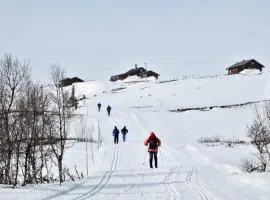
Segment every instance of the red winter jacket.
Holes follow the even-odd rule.
[[[151,132],[149,137],[144,141],[144,145],[147,146],[149,144],[149,140],[153,138],[155,139],[157,143],[157,147],[155,148],[150,148],[149,146],[148,151],[149,152],[158,152],[158,146],[162,145],[161,144],[161,142],[159,138],[155,136],[156,135],[152,132]]]

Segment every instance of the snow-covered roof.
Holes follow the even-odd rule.
[[[239,67],[244,66],[249,63],[254,64],[255,63],[263,68],[264,66],[254,59],[250,59],[246,60],[243,60],[234,64],[227,68],[227,70],[230,69]]]

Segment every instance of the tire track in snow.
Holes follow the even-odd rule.
[[[84,200],[89,198],[99,193],[102,189],[106,187],[107,184],[111,179],[113,175],[113,174],[117,169],[117,168],[119,161],[119,146],[117,145],[114,149],[114,153],[112,163],[110,168],[109,171],[106,171],[98,184],[89,191],[86,193],[80,196],[75,198],[77,200]]]

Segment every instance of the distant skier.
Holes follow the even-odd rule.
[[[127,141],[126,140],[126,134],[128,133],[128,129],[127,131],[126,126],[124,126],[121,130],[122,136],[123,138],[123,142]]]
[[[161,144],[161,142],[159,138],[155,136],[154,132],[150,132],[150,134],[148,138],[146,138],[145,142],[144,140],[144,144],[145,146],[149,145],[148,148],[149,156],[150,156],[149,160],[150,168],[153,168],[153,158],[154,156],[155,164],[155,168],[159,167],[158,166],[158,157],[157,159],[158,146],[162,145]]]
[[[119,138],[119,131],[116,125],[113,130],[114,142],[116,144],[118,144]]]
[[[111,108],[109,104],[107,107],[107,111],[109,117],[110,116]]]
[[[100,102],[97,104],[98,108],[98,112],[100,112],[101,107],[101,103]]]

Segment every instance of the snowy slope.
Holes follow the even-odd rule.
[[[255,151],[250,145],[239,145],[229,148],[224,145],[209,146],[198,143],[198,138],[207,136],[211,137],[218,136],[223,139],[237,139],[246,140],[246,127],[254,117],[254,104],[241,107],[222,109],[218,108],[207,111],[189,111],[181,113],[169,112],[169,110],[186,107],[198,107],[235,104],[270,99],[270,73],[266,73],[259,75],[249,75],[219,76],[211,78],[188,79],[161,83],[157,81],[141,82],[136,81],[115,83],[96,81],[75,84],[77,97],[85,95],[88,99],[80,102],[77,117],[71,128],[71,137],[86,136],[98,140],[98,127],[100,127],[102,140],[101,147],[97,149],[97,143],[73,142],[65,155],[65,165],[73,169],[75,165],[85,176],[87,172],[87,159],[88,161],[88,176],[84,179],[75,183],[69,181],[60,187],[56,184],[50,184],[34,186],[30,185],[14,190],[4,187],[0,188],[0,199],[28,199],[32,200],[42,199],[46,200],[55,199],[149,199],[179,199],[210,200],[269,199],[270,193],[270,177],[269,173],[259,174],[247,174],[238,169],[242,158],[252,157]],[[159,168],[155,169],[149,169],[148,158],[143,142],[150,130],[155,132],[161,140],[162,144],[158,154]],[[129,130],[126,143],[113,144],[112,129],[116,125],[121,129],[125,124]],[[106,115],[105,108],[109,103],[112,107],[111,118]],[[101,112],[97,112],[97,102],[102,102]],[[86,155],[86,146],[89,151]]]

